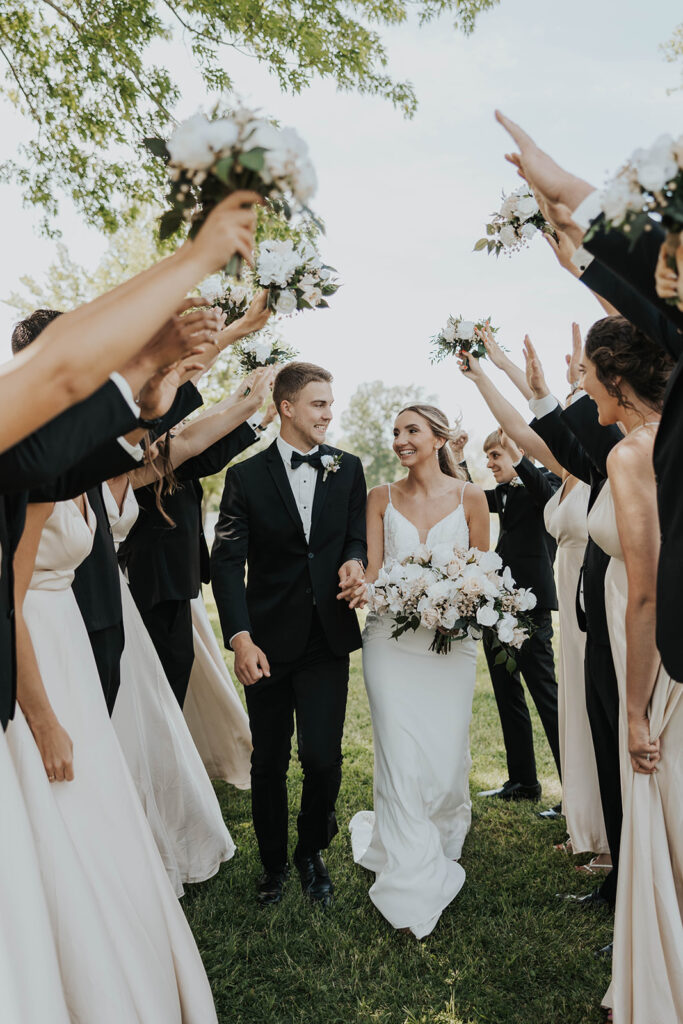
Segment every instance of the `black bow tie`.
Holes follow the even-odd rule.
[[[322,464],[321,459],[321,454],[319,451],[308,455],[303,455],[297,451],[293,451],[291,457],[291,469],[297,468],[301,463],[307,463],[317,469],[321,468]]]

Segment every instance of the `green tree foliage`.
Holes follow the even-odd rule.
[[[134,218],[137,204],[158,200],[164,179],[164,166],[140,147],[144,136],[167,133],[174,120],[172,112],[180,92],[171,68],[151,61],[150,48],[163,57],[163,43],[181,39],[191,50],[193,61],[210,94],[224,92],[234,86],[225,66],[231,49],[253,56],[276,75],[283,90],[298,94],[317,76],[332,79],[341,89],[382,96],[411,116],[417,101],[411,83],[395,81],[386,71],[387,55],[378,28],[402,24],[412,8],[423,23],[448,12],[462,31],[472,31],[477,13],[497,5],[496,0],[303,0],[135,0],[2,0],[0,7],[0,62],[5,70],[0,92],[34,124],[35,133],[16,159],[0,164],[0,177],[20,182],[27,203],[45,209],[44,230],[50,232],[50,221],[57,212],[59,191],[66,191],[89,223],[112,232],[126,216]]]
[[[368,488],[393,480],[402,475],[401,467],[392,449],[394,420],[398,412],[407,405],[422,402],[434,402],[434,396],[426,395],[423,388],[413,385],[388,387],[380,380],[360,384],[351,398],[348,407],[341,416],[341,428],[343,436],[339,443],[340,447],[345,448],[359,456],[363,464]]]

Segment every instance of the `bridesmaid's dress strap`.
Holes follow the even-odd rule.
[[[468,481],[465,481],[464,484],[461,494],[461,498],[460,503],[458,507],[462,506],[463,503],[465,490],[468,484]]]
[[[391,489],[391,483],[387,483],[388,491],[388,504],[392,506]]]

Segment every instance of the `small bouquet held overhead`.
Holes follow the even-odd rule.
[[[273,312],[283,315],[288,315],[302,309],[329,308],[327,298],[336,293],[340,285],[334,277],[335,269],[324,264],[314,246],[306,241],[298,245],[291,239],[265,239],[259,246],[254,277],[259,286],[268,289],[268,306]]]
[[[536,606],[536,597],[531,590],[517,588],[508,567],[503,568],[501,557],[493,551],[482,552],[476,548],[463,550],[441,543],[430,548],[422,544],[414,554],[381,570],[375,583],[368,586],[368,608],[377,614],[391,616],[395,623],[391,636],[397,638],[409,630],[424,628],[435,631],[430,650],[440,654],[449,653],[453,642],[465,638],[480,639],[488,633],[494,648],[499,648],[495,664],[504,662],[510,673],[517,667],[513,651],[520,648],[533,632],[533,621],[525,614]]]
[[[478,359],[486,357],[486,351],[483,341],[477,332],[490,331],[494,336],[499,328],[492,327],[490,318],[478,322],[466,321],[462,316],[458,317],[449,316],[446,326],[436,335],[432,339],[432,348],[431,363],[438,363],[450,355],[459,356],[463,350]]]
[[[156,137],[145,139],[145,145],[152,154],[165,160],[169,168],[170,186],[167,198],[170,205],[160,219],[160,236],[162,240],[172,235],[186,222],[190,224],[190,237],[194,236],[212,208],[233,192],[242,189],[253,190],[266,199],[275,200],[287,218],[291,213],[290,203],[305,209],[317,186],[316,175],[305,143],[293,128],[280,128],[254,110],[243,107],[222,110],[217,104],[209,116],[200,111],[178,125],[167,140]],[[225,271],[239,277],[241,258],[235,256]]]
[[[246,312],[253,297],[247,287],[231,283],[224,274],[215,274],[208,278],[198,287],[202,296],[222,309],[226,316],[225,323],[227,327],[243,316]]]
[[[600,204],[604,217],[604,226],[596,222],[586,235],[588,240],[602,226],[622,231],[635,243],[643,231],[647,229],[652,213],[658,218],[668,233],[667,250],[674,270],[673,255],[679,243],[683,225],[683,134],[676,141],[669,135],[662,135],[647,149],[637,149],[600,194]]]
[[[297,353],[292,347],[286,345],[276,333],[269,331],[256,334],[240,343],[236,348],[236,352],[239,365],[247,373],[261,367],[285,363],[296,357]]]
[[[545,219],[534,196],[526,184],[506,196],[503,192],[503,200],[500,210],[492,215],[492,221],[486,225],[486,236],[478,240],[474,247],[474,251],[482,251],[486,249],[489,254],[495,252],[497,256],[502,252],[509,254],[522,248],[540,231],[556,238],[554,230]]]

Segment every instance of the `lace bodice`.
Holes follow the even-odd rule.
[[[544,511],[545,526],[549,534],[554,537],[559,546],[585,548],[587,540],[587,508],[590,491],[588,485],[582,481],[578,481],[562,501],[564,486],[558,489],[546,504]]]
[[[121,512],[107,484],[103,489],[104,502],[116,548],[125,540],[136,521],[139,513],[139,507],[132,488],[129,484],[126,492]]]
[[[85,500],[87,522],[74,500],[56,502],[53,510],[44,525],[38,547],[34,570],[29,587],[32,590],[67,590],[71,585],[76,569],[91,552],[95,528],[95,518],[86,497]]]
[[[393,505],[389,484],[389,499],[384,516],[384,565],[389,565],[406,557],[415,551],[421,544],[418,528]],[[469,530],[461,497],[460,504],[450,513],[437,522],[429,531],[424,543],[431,547],[442,544],[447,544],[465,549],[469,548]]]
[[[623,554],[618,533],[615,509],[609,481],[607,479],[588,516],[588,532],[597,545],[612,558],[623,561]]]

